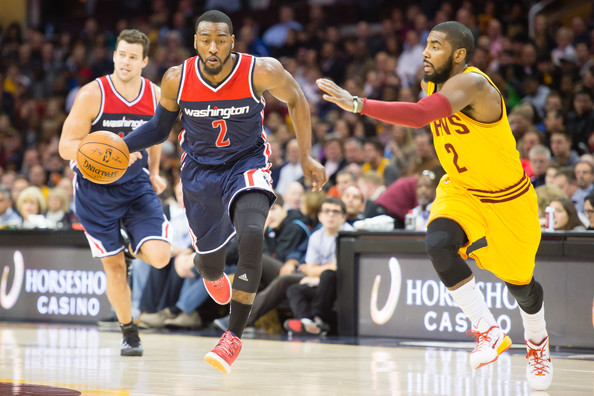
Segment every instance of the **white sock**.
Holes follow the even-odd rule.
[[[525,312],[520,308],[520,313],[523,321],[524,331],[524,335],[525,339],[530,341],[535,344],[538,345],[547,337],[545,315],[544,314],[544,302],[543,305],[539,311],[534,314],[529,314]]]
[[[487,306],[484,298],[478,289],[474,277],[472,278],[473,279],[455,290],[448,290],[451,296],[470,320],[472,323],[473,327],[480,327],[479,330],[483,332],[488,330],[492,326],[498,324]]]

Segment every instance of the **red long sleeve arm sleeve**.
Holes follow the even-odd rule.
[[[389,102],[366,99],[363,99],[364,103],[361,114],[389,123],[418,128],[428,124],[433,121],[452,115],[452,109],[449,100],[438,92],[422,99],[418,103],[398,102]]]

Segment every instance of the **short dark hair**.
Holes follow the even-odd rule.
[[[116,45],[116,49],[120,41],[124,41],[130,44],[141,44],[143,48],[142,56],[144,60],[148,55],[149,49],[149,45],[150,41],[146,35],[138,30],[134,29],[126,29],[121,31],[117,38]]]
[[[471,30],[463,24],[456,21],[446,21],[435,26],[432,30],[442,32],[446,34],[446,40],[451,44],[454,51],[461,48],[466,49],[466,56],[465,61],[467,62],[471,57],[474,50],[474,45],[475,39]]]
[[[204,22],[223,23],[227,24],[229,29],[230,35],[233,35],[233,28],[231,19],[224,13],[220,11],[216,10],[211,10],[204,13],[197,19],[195,27],[195,31],[197,31],[199,24],[204,21]]]
[[[327,204],[332,204],[339,205],[341,208],[343,214],[346,214],[346,208],[345,204],[341,199],[337,197],[330,196],[325,198],[324,198],[321,203],[320,208],[326,203]]]

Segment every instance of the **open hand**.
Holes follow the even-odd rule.
[[[330,102],[334,103],[346,111],[353,112],[354,108],[353,103],[353,96],[347,91],[339,86],[331,80],[324,78],[316,79],[316,83],[319,89],[326,93],[322,95],[322,98]]]

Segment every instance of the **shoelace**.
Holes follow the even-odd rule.
[[[233,355],[234,351],[236,348],[238,343],[230,333],[229,333],[225,335],[225,337],[221,339],[217,345],[217,348],[223,349],[225,353],[229,355]]]
[[[491,335],[489,335],[491,328],[489,330],[485,332],[473,331],[471,330],[466,332],[467,334],[472,335],[475,337],[475,341],[477,342],[477,346],[475,347],[475,351],[487,348],[491,348],[490,341],[491,343],[492,339]]]
[[[548,374],[548,370],[547,363],[549,360],[543,356],[545,353],[544,349],[533,349],[529,347],[526,356],[532,363],[533,370],[535,375],[544,375]]]

